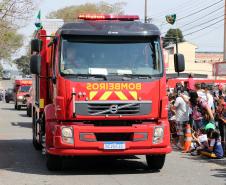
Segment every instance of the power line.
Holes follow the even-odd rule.
[[[199,38],[203,38],[201,37],[205,36],[214,31],[215,31],[217,30],[215,29],[220,27],[214,27],[214,28],[210,30],[205,30],[209,32],[205,34],[201,34],[197,36],[191,38],[188,40],[193,40]],[[223,27],[223,25],[221,25],[220,28]],[[221,22],[217,23],[216,25],[220,23]]]
[[[219,0],[221,1],[218,1],[203,8],[188,14],[188,15],[182,17],[178,19],[177,18],[177,22],[183,19],[193,16],[193,15],[201,13],[202,11],[206,11],[205,10],[210,8],[218,4],[224,0]],[[164,25],[169,24],[165,22],[166,23],[161,24]]]
[[[184,35],[185,36],[191,35],[198,32],[206,29],[217,24],[218,23],[219,23],[225,19],[221,19],[221,20],[215,22],[207,26],[197,30]]]
[[[191,27],[185,30],[182,31],[184,32],[189,31],[199,26],[201,26],[213,21],[225,15],[221,15],[221,16],[216,17],[212,19],[208,20],[205,22],[203,22],[197,25]],[[209,13],[210,14],[203,15],[203,16],[196,19],[191,22],[188,23],[182,26],[178,26],[179,29],[180,27],[180,29],[194,23],[194,22],[198,22],[197,21],[207,17],[212,14],[218,11],[216,10]],[[167,32],[162,33],[164,34]],[[222,6],[221,8],[223,8]],[[218,10],[220,10],[219,8]]]
[[[183,35],[185,36],[190,35],[196,32],[198,32],[202,30],[212,26],[219,23],[225,19],[220,19],[222,20],[217,21],[212,24],[200,29],[190,33]],[[223,16],[218,16],[220,17],[215,17],[215,18],[203,23],[198,25],[191,28],[189,29],[191,30],[192,29],[196,28],[197,26],[201,26],[211,22],[214,20],[218,19],[219,18]],[[181,32],[185,32],[189,31],[189,30],[185,30]],[[161,34],[165,34],[168,32],[164,32]]]
[[[197,27],[202,26],[215,20],[220,18],[224,16],[225,15],[221,15],[221,16],[216,17],[212,19],[202,23],[198,25],[196,25],[187,29],[188,30],[183,30],[183,32],[186,32],[191,30]]]
[[[212,11],[207,14],[203,15],[201,15],[203,16],[198,18],[194,20],[192,20],[192,21],[185,24],[179,27],[185,27],[189,25],[193,24],[193,23],[198,21],[211,15],[219,11],[219,10],[223,10],[224,6],[222,6],[220,7],[219,8]]]
[[[195,4],[191,1],[195,1],[196,4],[198,2],[199,5],[201,3],[196,0],[189,0],[183,3],[178,4],[178,6],[176,5],[173,6],[175,7],[167,10],[166,9],[160,12],[158,12],[155,14],[153,15],[161,14],[157,16],[154,17],[162,17],[162,14],[164,14],[164,15],[169,13],[170,12],[180,9],[180,10],[187,9],[190,7],[193,7],[194,5]]]
[[[218,4],[224,0],[219,0],[221,1],[218,1],[201,9],[195,12],[193,12],[185,16],[178,19],[177,21],[184,19],[191,16],[199,13],[214,6]]]
[[[190,14],[185,16],[178,19],[178,20],[176,21],[181,20],[190,16],[201,12],[202,11],[206,10],[208,8],[215,6],[217,4],[218,4],[224,0],[219,0],[221,1],[218,1],[201,9],[198,11],[191,13]],[[207,15],[205,15],[201,16],[204,18],[208,16],[209,14],[213,14],[215,12],[213,11],[211,12]],[[185,25],[189,25],[193,23],[195,21],[191,22],[190,22]],[[209,22],[210,21],[203,23],[201,23],[201,25],[203,25]],[[166,31],[161,34],[165,34],[168,32]],[[194,26],[190,29],[194,29],[195,28]],[[200,16],[199,20],[202,19]],[[160,26],[163,26],[164,24],[163,22],[163,24]],[[215,13],[217,11],[216,9]],[[197,26],[200,26],[200,23],[199,25]],[[218,8],[219,9],[222,7]],[[197,18],[196,21],[198,20]],[[213,21],[212,19],[211,21]],[[165,25],[166,23],[167,24],[166,22]]]

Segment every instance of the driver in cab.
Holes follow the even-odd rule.
[[[76,69],[83,68],[85,63],[84,59],[78,56],[78,54],[75,48],[71,46],[69,46],[64,49],[63,58],[63,60],[61,64],[61,69],[64,74],[75,74]]]

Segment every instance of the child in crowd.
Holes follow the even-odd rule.
[[[196,132],[192,133],[192,136],[195,142],[193,146],[194,146],[194,148],[192,152],[191,151],[191,155],[195,156],[200,154],[200,151],[204,149],[208,146],[208,140],[207,135],[204,129],[202,127],[200,130],[199,128]]]
[[[195,151],[191,152],[191,156],[192,154],[193,156],[201,154],[208,157],[212,158],[216,158],[218,159],[223,158],[224,154],[221,142],[220,135],[218,131],[214,129],[214,127],[212,128],[208,128],[205,132],[207,133],[205,134],[201,133],[198,137],[193,137],[195,140],[199,145],[199,147],[197,147]]]
[[[205,155],[212,158],[219,158],[217,159],[223,158],[224,154],[222,146],[220,137],[220,133],[217,131],[213,129],[208,129],[207,136],[209,140],[209,145],[206,151],[205,149],[203,153],[202,151],[201,154]]]

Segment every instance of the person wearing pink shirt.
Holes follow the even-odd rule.
[[[191,74],[193,73],[189,74],[188,81],[188,86],[187,87],[189,91],[195,90],[195,83],[193,78],[193,74]]]

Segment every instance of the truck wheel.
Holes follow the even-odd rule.
[[[148,169],[153,170],[159,170],[163,168],[165,161],[165,154],[163,155],[146,155],[146,159],[148,167]]]
[[[46,165],[49,171],[60,171],[62,168],[62,163],[63,161],[62,157],[49,154],[47,154],[47,158]]]
[[[39,143],[38,142],[36,139],[35,131],[36,130],[32,129],[33,136],[33,140],[32,141],[33,145],[36,150],[42,150],[42,145]]]
[[[32,141],[33,145],[36,150],[41,150],[42,149],[42,145],[39,143],[38,142],[36,138],[37,133],[36,122],[35,124],[36,119],[36,115],[34,112],[32,119],[32,133],[33,137]]]
[[[37,141],[38,140],[33,139],[33,145],[35,149],[39,151],[40,149],[41,151],[42,147]]]
[[[27,114],[30,118],[32,116],[31,113],[32,115],[31,111],[32,113],[30,105],[27,109]]]

